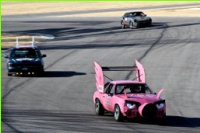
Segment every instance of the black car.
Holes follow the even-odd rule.
[[[42,55],[39,49],[35,46],[25,46],[21,47],[17,47],[11,48],[9,51],[11,52],[4,58],[8,58],[7,64],[8,76],[10,76],[13,74],[18,75],[22,75],[26,74],[29,75],[38,74],[42,74],[44,71],[44,66],[43,57],[47,57],[46,56],[45,54]]]
[[[135,11],[137,12],[129,12],[125,13],[122,17],[121,24],[122,29],[129,27],[130,28],[137,28],[145,26],[151,26],[152,22],[152,21],[151,17],[148,17],[147,15],[140,11]]]

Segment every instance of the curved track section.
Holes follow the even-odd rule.
[[[82,133],[97,132],[101,133],[112,132],[124,132],[153,133],[157,132],[166,133],[170,132],[177,133],[197,133],[200,129],[200,93],[199,89],[200,69],[200,56],[199,52],[200,46],[200,18],[153,18],[154,22],[152,27],[136,29],[120,29],[118,18],[88,18],[83,19],[74,19],[62,21],[55,21],[13,22],[11,21],[3,22],[3,32],[32,34],[39,33],[51,34],[55,36],[55,39],[47,42],[38,43],[38,45],[47,56],[45,59],[46,74],[41,77],[6,77],[6,60],[3,58],[3,96],[2,109],[3,132],[15,132],[19,133],[36,132],[71,132]],[[158,125],[152,122],[135,121],[133,122],[115,122],[112,115],[99,117],[94,115],[94,106],[92,102],[92,96],[95,89],[95,82],[93,66],[93,61],[97,61],[104,65],[132,65],[135,59],[139,60],[143,63],[146,70],[148,84],[157,92],[161,88],[165,88],[165,92],[163,96],[167,102],[167,121],[165,125]],[[115,72],[108,75],[115,79],[132,79],[132,72]],[[6,49],[1,52],[6,55]]]

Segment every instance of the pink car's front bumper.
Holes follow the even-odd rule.
[[[134,118],[141,118],[145,116],[143,116],[139,113],[138,109],[129,109],[126,107],[124,107],[124,111],[122,113],[124,117],[131,118],[131,119]],[[157,110],[155,118],[161,119],[160,118],[162,119],[163,118],[166,116],[166,110],[164,107],[163,109]]]

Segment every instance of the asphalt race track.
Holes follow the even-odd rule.
[[[146,133],[181,133],[199,133],[200,129],[200,85],[199,81],[200,77],[200,18],[153,18],[153,26],[151,27],[136,29],[120,29],[119,18],[82,18],[48,19],[41,21],[9,21],[3,18],[3,33],[40,34],[47,34],[55,36],[55,40],[50,40],[36,44],[42,49],[42,53],[47,54],[45,61],[45,69],[46,73],[41,77],[8,77],[6,73],[6,60],[2,57],[2,109],[2,120],[3,132],[28,133],[85,133],[96,132],[100,133],[121,132]],[[93,66],[93,62],[96,61],[103,65],[121,66],[125,65],[133,65],[135,59],[139,60],[144,65],[146,72],[148,85],[156,92],[161,88],[165,88],[163,95],[167,103],[167,119],[165,125],[159,125],[153,122],[135,121],[116,122],[112,115],[102,116],[96,116],[94,112],[94,106],[92,102],[92,96],[95,89],[95,79]],[[105,73],[114,79],[132,79],[132,72],[111,72],[113,73]],[[2,56],[6,54],[8,50],[2,49]]]

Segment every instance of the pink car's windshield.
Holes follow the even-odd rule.
[[[153,93],[150,89],[146,84],[119,84],[117,85],[116,86],[116,92],[114,93],[119,94],[124,94],[125,90],[127,94],[138,93],[143,93],[152,94]]]

